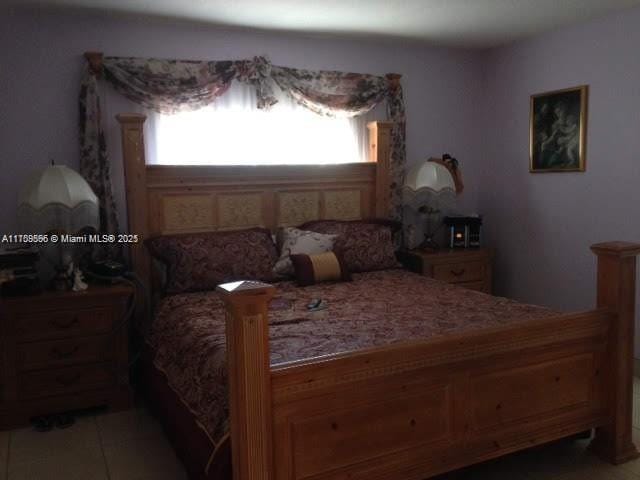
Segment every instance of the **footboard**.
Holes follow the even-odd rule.
[[[243,282],[222,288],[228,307],[228,349],[231,383],[231,424],[234,477],[239,480],[335,480],[339,479],[420,480],[447,471],[596,427],[593,447],[608,460],[618,463],[638,456],[631,440],[632,373],[635,282],[635,256],[640,250],[636,244],[609,243],[592,247],[598,256],[598,309],[590,312],[560,316],[514,326],[457,335],[269,367],[267,308],[274,287]]]
[[[524,327],[503,329],[363,352],[325,361],[274,369],[272,376],[275,479],[420,479],[508,452],[606,424],[606,407],[603,367],[610,324],[614,317],[610,313],[599,311],[580,315],[553,318]]]

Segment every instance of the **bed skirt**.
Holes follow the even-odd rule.
[[[204,429],[199,426],[197,419],[168,384],[165,374],[156,368],[153,363],[154,354],[153,349],[145,343],[140,363],[139,382],[147,406],[162,425],[178,457],[182,462],[191,480],[231,480],[231,461],[230,442],[226,441],[213,456],[214,446]]]

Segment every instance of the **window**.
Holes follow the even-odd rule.
[[[367,123],[380,115],[375,110],[367,115],[351,118],[337,118],[321,116],[295,103],[292,99],[281,95],[278,103],[269,110],[258,110],[255,106],[255,94],[250,87],[234,83],[227,93],[218,98],[214,104],[203,109],[171,115],[155,114],[149,118],[150,136],[156,140],[150,142],[150,163],[170,165],[227,165],[290,164],[330,164],[366,161],[367,147]]]

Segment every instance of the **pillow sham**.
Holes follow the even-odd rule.
[[[296,281],[299,286],[306,286],[328,281],[351,281],[351,276],[339,254],[330,251],[322,253],[310,255],[304,254],[294,254],[290,256],[295,272]]]
[[[294,269],[289,255],[298,254],[318,254],[332,250],[337,235],[333,234],[326,234],[290,227],[286,227],[279,230],[277,242],[280,246],[280,256],[275,265],[273,271],[276,276],[290,276],[294,274]]]
[[[146,242],[151,254],[167,265],[167,275],[164,293],[178,293],[214,289],[218,284],[238,280],[250,280],[271,281],[275,280],[272,270],[277,258],[277,251],[269,230],[261,228],[245,229],[247,230],[172,235],[153,238]]]
[[[350,272],[363,272],[396,268],[400,266],[396,258],[393,240],[392,227],[388,224],[375,222],[359,221],[321,220],[304,223],[300,228],[326,234],[335,234],[339,235],[334,244],[334,251],[339,252]]]

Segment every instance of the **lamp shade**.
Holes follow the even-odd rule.
[[[414,166],[406,175],[404,186],[412,192],[418,192],[427,190],[433,193],[439,193],[445,190],[449,190],[454,193],[456,192],[454,180],[447,168],[438,163],[430,161],[423,161]]]
[[[68,167],[60,165],[53,165],[31,175],[26,182],[19,197],[18,216],[18,224],[23,233],[44,233],[52,231],[74,233],[86,228],[99,229],[99,212],[98,199],[89,185],[80,174]]]
[[[407,172],[403,188],[403,200],[406,205],[412,208],[416,209],[420,206],[426,205],[435,210],[440,210],[449,208],[455,203],[456,191],[456,186],[453,177],[447,168],[438,162],[427,160],[417,164]]]

